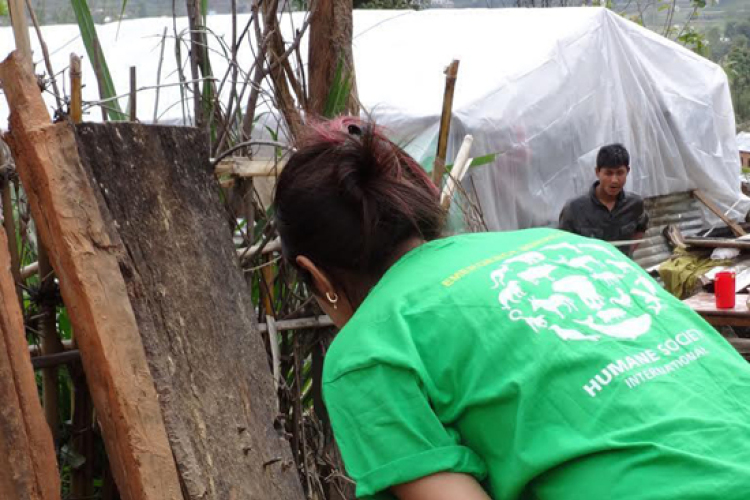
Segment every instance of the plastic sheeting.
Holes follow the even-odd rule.
[[[740,152],[750,152],[750,133],[746,132],[739,132],[736,137],[737,141],[737,145]]]
[[[454,109],[449,155],[457,149],[464,134],[474,135],[473,156],[498,153],[495,163],[473,169],[464,187],[475,193],[490,229],[511,229],[554,224],[566,200],[586,192],[595,178],[595,158],[600,146],[621,141],[630,150],[632,170],[626,188],[645,197],[684,191],[700,187],[726,209],[735,204],[730,216],[741,218],[750,207],[750,201],[740,193],[738,157],[733,112],[727,79],[719,66],[605,9],[570,8],[562,9],[518,9],[422,12],[394,19],[357,39],[357,63],[362,101],[375,105],[373,115],[409,143],[408,149],[425,162],[434,154],[439,117],[437,73],[453,56],[461,60]],[[375,58],[375,50],[384,50],[390,57]]]
[[[467,132],[474,136],[473,156],[497,154],[495,162],[471,169],[464,186],[476,195],[489,229],[511,229],[554,224],[566,199],[585,192],[594,180],[595,155],[601,145],[621,141],[632,153],[632,171],[626,188],[647,197],[701,188],[723,208],[735,207],[729,215],[741,219],[750,207],[750,201],[739,193],[740,170],[731,101],[725,74],[717,65],[603,8],[566,8],[562,9],[501,9],[402,11],[354,11],[354,51],[360,100],[371,115],[424,164],[430,164],[435,149],[444,85],[443,70],[453,57],[461,59],[449,148],[449,161]],[[155,85],[163,29],[168,28],[161,83],[176,83],[179,78],[174,54],[175,36],[172,18],[151,18],[97,26],[117,90],[127,92],[130,64],[138,67],[138,86]],[[190,121],[189,112],[179,105],[181,91],[175,86],[162,89],[156,114],[154,89],[139,93],[137,114],[142,121]],[[69,52],[85,53],[76,26],[52,26],[42,28],[57,71],[67,66]],[[231,16],[209,16],[208,26],[218,37],[231,35]],[[88,61],[84,62],[84,100],[98,99],[93,71]],[[285,18],[281,25],[287,40],[302,23],[302,12]],[[10,27],[0,29],[0,52],[9,52],[14,45]],[[243,44],[238,59],[245,72],[254,59],[248,44]],[[216,77],[221,79],[228,65],[218,57],[211,58]],[[176,19],[176,32],[184,36],[188,21]],[[209,37],[215,55],[223,51],[216,37]],[[0,99],[0,122],[7,114],[4,99]],[[97,119],[101,114],[93,107],[87,119]],[[244,26],[248,16],[239,16],[238,25]],[[300,54],[307,55],[305,39]]]

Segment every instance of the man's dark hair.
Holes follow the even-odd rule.
[[[598,170],[602,168],[618,168],[621,166],[625,166],[630,170],[630,155],[624,146],[618,143],[617,143],[604,146],[600,149],[597,156],[596,169]]]

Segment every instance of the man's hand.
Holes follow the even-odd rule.
[[[424,477],[417,480],[392,487],[392,492],[401,500],[492,500],[475,479],[469,475],[457,473],[443,472]]]

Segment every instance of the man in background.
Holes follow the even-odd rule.
[[[624,188],[630,169],[630,154],[621,144],[612,144],[602,147],[598,153],[595,172],[598,180],[594,183],[588,193],[568,201],[560,214],[559,229],[585,236],[610,241],[638,240],[643,237],[648,225],[648,216],[644,208],[643,199],[637,195],[625,192]],[[631,257],[636,244],[620,246],[622,252]]]

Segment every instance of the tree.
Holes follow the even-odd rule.
[[[741,123],[750,119],[750,43],[747,36],[742,35],[736,35],[733,39],[732,46],[724,61],[723,66],[730,80],[730,84],[737,122]]]

